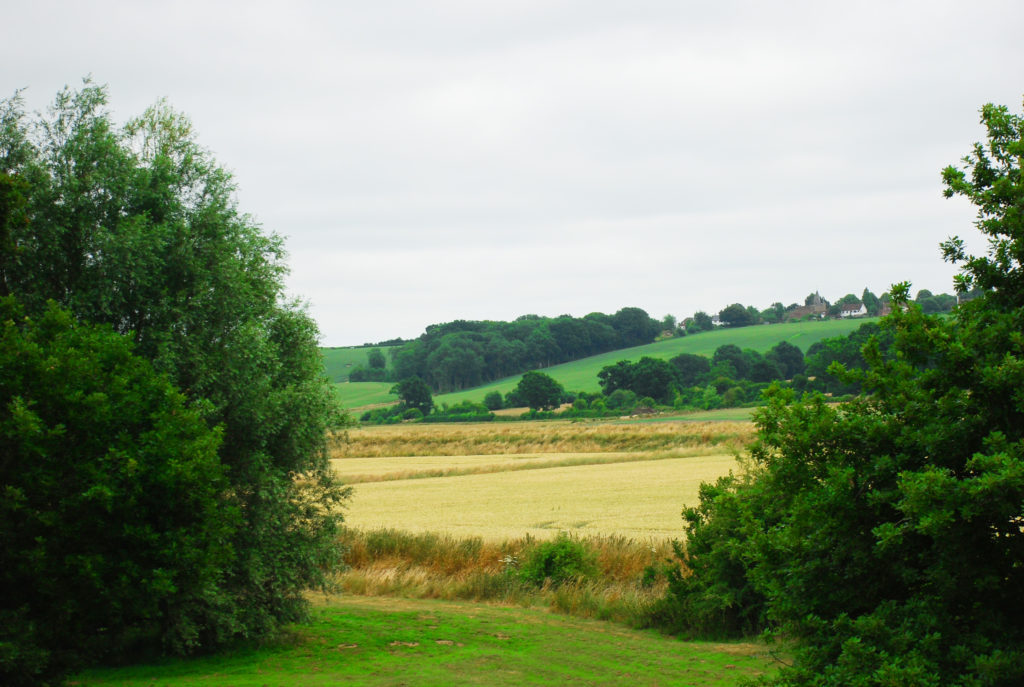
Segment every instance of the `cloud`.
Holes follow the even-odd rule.
[[[458,318],[504,319],[529,312],[582,314],[633,305],[682,317],[737,301],[763,307],[776,300],[792,303],[816,288],[830,298],[908,278],[933,291],[949,290],[953,268],[942,263],[935,245],[952,232],[971,236],[972,211],[961,202],[942,200],[939,172],[982,137],[976,111],[984,101],[1020,105],[1024,9],[1018,2],[794,3],[564,2],[384,2],[370,3],[130,3],[21,3],[4,15],[12,30],[0,45],[4,65],[0,94],[28,85],[30,105],[41,109],[59,87],[89,73],[109,84],[113,109],[124,119],[163,96],[193,118],[201,141],[237,176],[240,207],[288,238],[292,291],[308,299],[329,345],[351,344],[417,334],[428,324]]]

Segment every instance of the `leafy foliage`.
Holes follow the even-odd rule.
[[[526,315],[512,322],[459,321],[429,326],[421,337],[392,351],[396,378],[418,376],[440,393],[472,387],[534,368],[545,367],[616,349],[653,342],[661,330],[661,324],[639,308],[624,308],[613,315],[592,313],[582,318],[575,318],[565,315],[555,318]]]
[[[189,120],[161,103],[119,128],[106,110],[106,90],[87,82],[79,91],[62,90],[48,114],[29,119],[18,95],[0,102],[0,168],[4,253],[0,265],[0,283],[36,318],[54,301],[79,321],[105,324],[133,341],[136,354],[147,359],[192,401],[206,404],[205,421],[224,430],[217,454],[241,519],[224,540],[230,554],[214,587],[193,601],[194,608],[166,608],[167,613],[186,613],[205,618],[201,643],[207,647],[235,636],[258,636],[305,613],[304,587],[325,583],[325,571],[341,557],[335,536],[346,491],[334,481],[326,459],[326,430],[344,422],[324,377],[315,324],[298,305],[285,299],[283,249],[279,236],[265,233],[235,206],[232,178],[196,143]],[[129,607],[137,596],[120,600]],[[67,588],[69,599],[80,592]]]
[[[723,629],[739,632],[765,625],[799,641],[795,665],[780,675],[780,684],[979,684],[1020,684],[1024,677],[1024,516],[1024,187],[1020,166],[1024,151],[1024,118],[990,105],[981,110],[989,141],[965,159],[967,170],[946,169],[947,195],[963,194],[979,207],[978,227],[991,238],[988,256],[968,256],[956,237],[943,244],[945,259],[964,264],[957,288],[981,287],[983,294],[956,309],[952,318],[931,317],[909,303],[909,284],[892,288],[893,314],[883,322],[881,333],[892,336],[891,355],[884,355],[876,335],[863,344],[864,370],[844,370],[838,361],[830,367],[834,375],[865,390],[864,396],[842,406],[830,406],[819,395],[796,403],[791,391],[774,389],[768,406],[757,415],[759,431],[748,472],[704,489],[699,507],[686,511],[690,544],[685,554],[693,575],[674,579],[660,616],[698,633],[721,619]]]
[[[106,328],[75,323],[68,313],[53,306],[30,319],[11,296],[0,300],[0,471],[0,679],[6,684],[35,684],[58,676],[78,664],[114,652],[127,652],[148,641],[178,652],[192,650],[218,629],[216,617],[225,605],[221,590],[232,553],[228,540],[242,518],[217,454],[222,432],[207,425],[200,408],[188,407],[185,398],[145,360],[133,354],[128,340]]]
[[[523,399],[529,408],[537,410],[546,410],[554,408],[560,404],[564,391],[560,384],[548,375],[538,371],[528,371],[522,377],[515,390],[516,395]]]
[[[428,415],[431,411],[433,407],[433,401],[431,392],[429,386],[421,379],[417,377],[411,377],[401,381],[392,388],[391,392],[398,395],[405,407],[418,409],[424,415]]]
[[[570,537],[562,531],[555,540],[539,542],[524,552],[524,559],[518,571],[518,575],[521,580],[539,586],[546,584],[557,586],[570,581],[584,579],[595,574],[597,569],[596,556],[584,543]]]

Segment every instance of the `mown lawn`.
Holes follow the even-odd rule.
[[[213,656],[87,671],[69,683],[84,686],[160,687],[165,686],[361,685],[734,685],[747,678],[775,671],[777,665],[763,645],[755,643],[682,642],[653,632],[634,630],[604,622],[569,617],[540,610],[455,602],[385,598],[346,597],[319,600],[312,623],[292,627],[282,640],[262,646],[245,646]]]

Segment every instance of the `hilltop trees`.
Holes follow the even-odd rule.
[[[781,673],[778,684],[850,685],[855,684],[1021,684],[1024,674],[1024,529],[1024,338],[1024,176],[1024,118],[988,104],[981,111],[989,138],[964,159],[965,168],[950,167],[943,171],[946,196],[963,195],[978,207],[978,228],[991,239],[987,256],[968,255],[960,238],[942,243],[944,259],[963,265],[956,281],[960,293],[978,286],[983,292],[945,319],[927,315],[909,302],[909,284],[896,285],[891,292],[894,312],[882,325],[892,336],[892,355],[884,355],[875,336],[863,344],[866,369],[839,373],[868,393],[843,406],[830,406],[819,395],[795,403],[791,392],[774,391],[768,407],[757,416],[759,435],[748,472],[702,487],[700,506],[685,511],[689,544],[686,555],[692,575],[674,575],[661,619],[693,632],[712,627],[751,630],[767,625],[798,641],[795,664]]]
[[[34,120],[25,115],[19,96],[0,102],[0,282],[32,319],[48,311],[51,299],[82,323],[98,323],[133,341],[133,351],[178,388],[208,427],[219,427],[221,441],[215,452],[227,480],[218,495],[240,515],[237,523],[226,517],[220,576],[202,578],[210,585],[184,602],[152,605],[136,593],[108,598],[126,614],[145,613],[145,629],[135,636],[140,642],[180,651],[212,646],[238,636],[258,636],[301,616],[306,606],[302,590],[325,580],[325,571],[341,556],[335,536],[346,491],[336,484],[326,461],[326,431],[343,421],[323,374],[315,323],[285,295],[282,241],[236,209],[230,175],[195,141],[189,120],[160,103],[120,128],[107,113],[105,89],[86,83],[82,90],[62,90],[49,113]],[[94,648],[109,634],[104,621],[74,616],[76,605],[69,603],[67,621],[82,631],[64,633],[61,642],[89,641]],[[42,609],[21,606],[30,593],[4,594],[2,612],[15,613],[18,622],[31,623]],[[108,553],[102,543],[82,540],[83,547],[95,546],[90,555],[101,561]],[[100,497],[103,483],[85,481],[81,488]],[[147,628],[182,627],[180,638]],[[179,503],[168,500],[167,518],[177,518]],[[31,638],[27,625],[10,630]],[[11,397],[3,399],[5,413],[12,412]],[[81,591],[68,587],[69,602]],[[24,398],[27,390],[8,392]],[[210,479],[220,485],[216,469]]]
[[[661,330],[661,324],[639,308],[623,308],[612,316],[594,312],[582,318],[575,318],[565,315],[555,318],[525,315],[512,322],[460,321],[428,326],[423,336],[392,350],[394,378],[420,377],[436,391],[445,392],[466,388],[516,374],[528,369],[544,367],[624,347],[653,342]]]

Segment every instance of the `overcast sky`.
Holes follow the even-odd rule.
[[[984,250],[966,200],[943,200],[940,171],[984,137],[977,110],[990,101],[1020,112],[1024,85],[1024,4],[1018,0],[883,2],[486,1],[414,2],[53,2],[34,0],[5,7],[0,28],[0,96],[24,87],[29,109],[44,109],[60,87],[89,75],[108,86],[115,117],[124,121],[162,97],[192,118],[202,143],[236,176],[241,209],[287,239],[290,292],[307,300],[327,346],[420,335],[426,325],[456,319],[511,319],[527,313],[555,316],[640,306],[656,317],[717,311],[734,301],[759,307],[801,301],[814,289],[830,300],[909,279],[916,289],[951,292],[954,268],[942,262],[937,244],[952,233],[962,235],[976,252]]]

